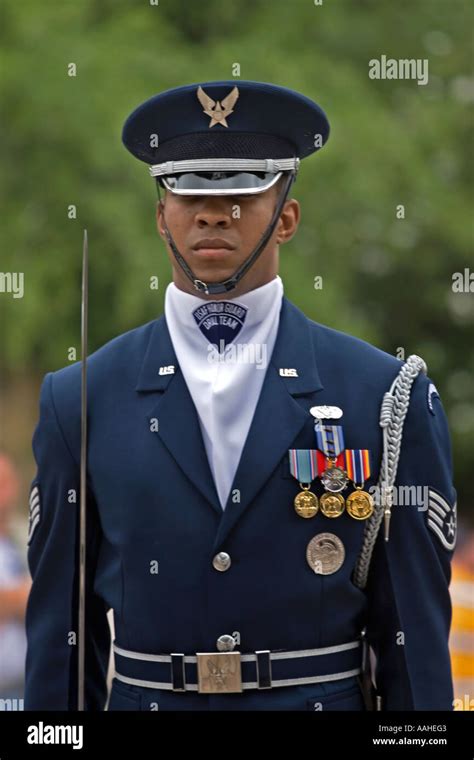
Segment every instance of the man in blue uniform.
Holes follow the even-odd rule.
[[[173,282],[167,286],[164,315],[111,341],[88,358],[88,432],[85,666],[85,710],[104,710],[110,641],[106,612],[113,609],[115,670],[109,710],[364,710],[375,705],[382,710],[450,710],[453,702],[448,648],[450,560],[455,541],[456,511],[448,430],[440,399],[419,356],[402,362],[360,340],[311,321],[285,297],[278,273],[278,248],[296,233],[300,207],[287,196],[302,159],[324,146],[330,130],[322,108],[301,94],[269,84],[240,81],[185,86],[156,95],[131,113],[122,137],[131,153],[148,164],[159,188],[158,227],[172,264]],[[27,616],[26,709],[74,710],[77,706],[78,575],[80,432],[80,363],[47,375],[42,385],[40,420],[33,439],[38,471],[32,485],[29,560],[33,581]],[[377,690],[369,687],[370,660]]]

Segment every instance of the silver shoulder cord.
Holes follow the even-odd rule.
[[[383,449],[381,469],[376,492],[381,496],[376,501],[375,511],[366,523],[361,551],[357,560],[353,578],[355,585],[362,589],[366,587],[371,559],[376,540],[382,521],[384,521],[384,535],[385,541],[389,541],[389,530],[393,497],[393,487],[396,479],[400,454],[403,432],[403,428],[409,405],[412,386],[420,372],[427,373],[427,367],[423,359],[416,355],[410,355],[396,377],[389,390],[384,396],[381,407],[379,423],[383,431]]]
[[[88,243],[87,230],[84,230],[82,272],[81,327],[81,438],[80,461],[80,503],[79,526],[79,592],[78,627],[78,711],[84,711],[85,706],[85,593],[86,571],[86,484],[87,462],[87,375],[88,325]]]

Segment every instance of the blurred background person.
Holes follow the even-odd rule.
[[[31,583],[22,551],[14,539],[12,529],[14,512],[18,502],[19,488],[19,479],[12,461],[6,454],[0,452],[0,699],[22,698],[24,685],[24,664],[26,652],[26,638],[24,628],[24,620],[26,603]]]
[[[450,646],[454,685],[454,710],[474,710],[474,529],[466,524],[461,524],[458,529],[457,545],[452,564],[452,579],[450,588],[453,607],[453,614],[450,641]]]

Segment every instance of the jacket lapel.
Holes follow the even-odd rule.
[[[278,334],[259,399],[216,538],[215,547],[219,548],[285,454],[308,419],[308,413],[293,397],[315,393],[323,388],[316,365],[315,351],[307,317],[287,299],[283,298]],[[281,376],[280,370],[296,370],[297,376]],[[233,491],[237,488],[240,500],[233,501]]]
[[[161,440],[184,473],[207,500],[221,518],[222,510],[208,460],[196,410],[178,363],[164,314],[154,324],[143,364],[141,368],[136,388],[140,392],[159,392],[160,396],[147,417],[148,421],[155,418],[158,423],[158,430],[152,434]],[[159,375],[160,367],[174,366],[174,374]]]
[[[216,547],[221,544],[261,489],[308,419],[308,412],[294,399],[323,389],[316,364],[315,350],[307,317],[284,296],[275,346],[267,371],[255,412],[243,450],[224,512],[222,510],[208,460],[196,409],[178,364],[164,314],[154,324],[136,387],[140,393],[159,393],[159,398],[147,417],[148,421],[155,417],[159,428],[155,434],[163,443],[181,469],[221,518],[216,539]],[[160,367],[175,366],[174,374],[159,374]],[[282,375],[279,370],[294,370],[297,374]],[[237,488],[240,501],[232,500]]]

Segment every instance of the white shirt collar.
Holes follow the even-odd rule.
[[[242,332],[247,332],[255,328],[263,321],[278,302],[278,312],[281,305],[281,300],[283,296],[283,283],[280,276],[276,275],[274,279],[265,284],[234,298],[225,298],[221,300],[245,306],[248,310]],[[205,340],[204,336],[200,333],[192,312],[198,307],[209,302],[209,300],[186,292],[177,287],[173,281],[167,287],[165,294],[165,315],[172,310],[175,323],[186,332],[192,332],[196,337],[200,335]]]

